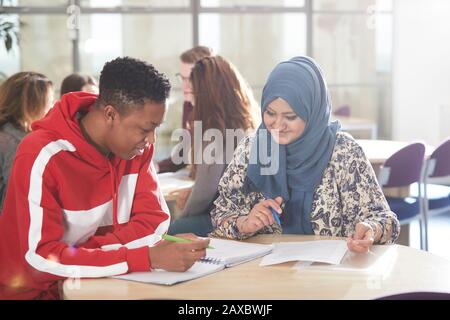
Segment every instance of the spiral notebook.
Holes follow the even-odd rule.
[[[225,268],[230,267],[250,261],[266,255],[272,251],[272,245],[266,245],[241,242],[237,241],[211,238],[210,245],[215,249],[206,249],[206,257],[197,262],[189,269],[185,272],[171,272],[159,269],[155,269],[150,272],[136,272],[113,277],[113,278],[134,281],[167,285],[172,285],[178,283],[202,277],[222,270]]]

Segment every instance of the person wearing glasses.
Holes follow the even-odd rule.
[[[233,159],[220,180],[218,188],[219,195],[211,212],[214,229],[210,236],[237,239],[245,239],[258,234],[268,233],[299,234],[346,237],[349,250],[356,252],[367,252],[373,244],[394,243],[399,236],[400,225],[395,213],[391,211],[377,180],[371,165],[358,143],[347,133],[341,132],[339,122],[330,122],[331,100],[327,86],[320,69],[312,58],[301,56],[279,63],[269,76],[262,93],[261,110],[263,121],[256,134],[244,138],[236,149]]]
[[[191,100],[194,106],[191,121],[194,127],[191,143],[191,154],[192,160],[191,175],[195,180],[194,186],[179,193],[177,200],[177,206],[180,212],[180,217],[171,224],[168,233],[173,234],[190,232],[202,237],[212,230],[211,218],[209,214],[214,200],[217,196],[217,187],[220,179],[229,161],[232,157],[234,149],[241,139],[255,129],[259,118],[256,114],[258,108],[251,89],[234,65],[221,56],[217,55],[213,57],[205,57],[196,63],[191,74],[193,96]],[[213,139],[207,139],[208,134],[217,133]],[[229,132],[236,133],[236,137],[230,138]],[[195,156],[202,161],[195,161]],[[197,128],[201,123],[201,131]],[[195,141],[203,141],[196,145]]]
[[[177,79],[182,85],[184,104],[183,102],[182,123],[182,129],[188,129],[189,125],[189,120],[193,109],[192,102],[193,95],[190,80],[191,71],[197,61],[205,57],[210,57],[215,55],[211,48],[204,46],[196,46],[184,52],[180,55],[180,72],[176,74]],[[179,170],[186,166],[186,164],[176,164],[173,162],[171,156],[154,164],[158,173],[170,172],[174,172]],[[172,150],[172,155],[174,152],[183,152],[178,150]]]

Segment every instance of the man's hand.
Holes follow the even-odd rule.
[[[206,256],[206,248],[209,244],[210,240],[207,238],[199,238],[192,234],[178,234],[177,237],[179,237],[192,240],[192,242],[186,243],[180,243],[162,240],[158,245],[149,248],[149,252],[151,267],[154,268],[163,269],[169,271],[183,272],[187,270],[197,261]]]

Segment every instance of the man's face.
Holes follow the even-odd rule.
[[[118,157],[125,160],[129,160],[135,157],[143,154],[144,150],[156,141],[156,129],[163,121],[166,109],[166,103],[146,102],[142,108],[131,109],[127,114],[121,116],[116,110],[114,117],[108,119],[110,126],[110,131],[107,140],[107,148]]]

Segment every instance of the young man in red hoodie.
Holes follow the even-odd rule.
[[[17,150],[2,214],[0,216],[0,299],[43,299],[60,298],[58,281],[70,277],[91,278],[112,276],[135,271],[150,271],[152,267],[175,271],[185,271],[204,255],[209,240],[191,237],[194,241],[187,243],[161,242],[161,236],[168,229],[170,218],[165,202],[160,192],[154,167],[151,163],[156,129],[163,121],[170,85],[166,77],[144,62],[126,57],[107,62],[100,75],[100,95],[78,92],[65,94],[42,120],[33,123],[33,132],[23,139]]]

